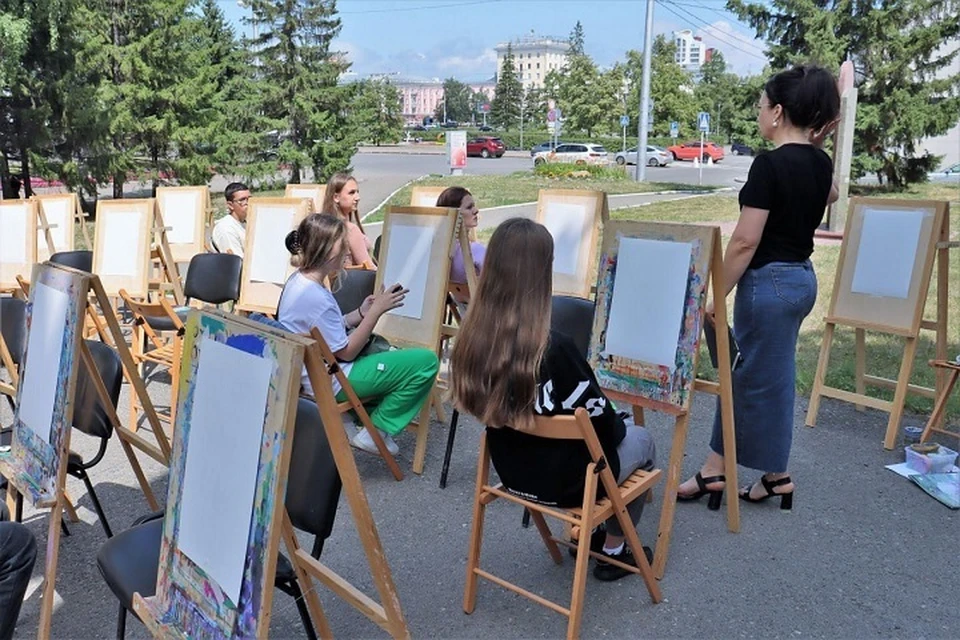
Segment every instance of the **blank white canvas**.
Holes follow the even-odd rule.
[[[436,207],[437,200],[439,196],[437,194],[418,192],[413,206],[422,207]]]
[[[22,264],[27,262],[26,240],[28,231],[29,206],[25,204],[19,205],[5,205],[0,208],[0,262],[11,264]]]
[[[101,245],[102,260],[97,273],[101,276],[136,276],[138,272],[137,261],[140,248],[139,243],[141,225],[143,212],[135,210],[110,212],[102,227],[104,238]]]
[[[404,301],[404,305],[388,313],[415,319],[422,318],[432,248],[436,227],[399,224],[392,224],[390,230],[390,236],[388,246],[388,254],[384,271],[383,283],[387,287],[399,283],[410,290]]]
[[[270,361],[204,337],[201,341],[181,491],[178,548],[221,587],[234,604],[238,602],[242,582],[255,495],[266,406],[272,368]]]
[[[56,251],[63,251],[69,246],[68,239],[68,232],[72,232],[74,205],[72,199],[60,198],[40,201],[48,225],[52,227],[50,231]],[[44,235],[39,242],[40,246],[46,246],[46,240]]]
[[[285,245],[285,237],[292,229],[293,211],[288,207],[262,206],[257,209],[257,223],[251,260],[250,281],[267,282],[281,285],[285,282],[289,261],[289,254]]]
[[[620,238],[613,294],[606,335],[605,353],[647,363],[666,366],[674,370],[680,331],[682,325],[692,249],[691,243],[631,238]]]
[[[197,216],[202,215],[200,203],[202,199],[198,197],[197,192],[185,192],[174,191],[170,192],[160,192],[163,204],[162,211],[163,222],[165,227],[172,227],[167,233],[168,242],[172,244],[193,244],[196,239],[196,232]]]
[[[587,227],[586,222],[588,212],[585,206],[576,204],[552,202],[546,202],[543,224],[554,238],[554,259],[553,272],[575,276],[580,260],[581,243]]]
[[[310,188],[290,188],[287,197],[293,198],[308,199],[310,200],[315,210],[314,213],[320,213],[320,209],[322,206],[322,202],[318,202],[316,199],[319,195],[319,189],[312,187]]]
[[[43,283],[36,283],[32,291],[33,303],[29,333],[27,340],[27,353],[23,368],[22,387],[18,414],[21,421],[39,436],[44,442],[49,442],[55,399],[58,388],[58,380],[69,299],[66,294]]]
[[[852,284],[852,292],[868,295],[906,299],[909,294],[910,282],[919,247],[921,229],[926,213],[922,211],[888,211],[865,208],[863,214],[863,224]]]

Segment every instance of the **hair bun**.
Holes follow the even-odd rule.
[[[287,234],[285,238],[285,245],[289,253],[295,255],[300,253],[301,249],[298,230],[295,229]]]

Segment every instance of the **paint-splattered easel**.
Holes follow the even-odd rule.
[[[653,568],[659,579],[663,576],[668,555],[694,390],[719,395],[724,449],[726,487],[737,487],[736,450],[732,390],[732,376],[720,228],[707,226],[640,222],[609,222],[604,228],[597,292],[597,306],[590,346],[590,362],[607,397],[632,405],[636,424],[642,425],[644,408],[672,415],[675,421]],[[639,239],[690,245],[690,259],[683,302],[683,309],[673,369],[609,352],[607,344],[612,302],[617,285],[624,286],[630,296],[638,295],[631,280],[618,283],[616,273],[623,239]],[[715,329],[717,338],[718,382],[696,379],[707,289],[711,283],[715,308]],[[730,532],[739,532],[739,504],[732,491],[727,491],[727,525]],[[676,309],[664,310],[667,315]]]

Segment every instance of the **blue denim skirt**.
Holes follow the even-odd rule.
[[[813,308],[817,293],[817,280],[812,264],[809,260],[802,262],[773,262],[756,269],[748,269],[738,282],[735,298],[733,331],[744,359],[733,373],[733,390],[737,461],[743,466],[771,473],[781,473],[787,470],[794,425],[796,370],[796,350],[800,325]],[[723,455],[723,446],[719,404],[718,400],[710,446],[714,452]]]

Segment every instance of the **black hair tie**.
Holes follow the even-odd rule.
[[[285,245],[289,253],[296,255],[301,252],[301,248],[298,230],[290,231],[285,238]]]

